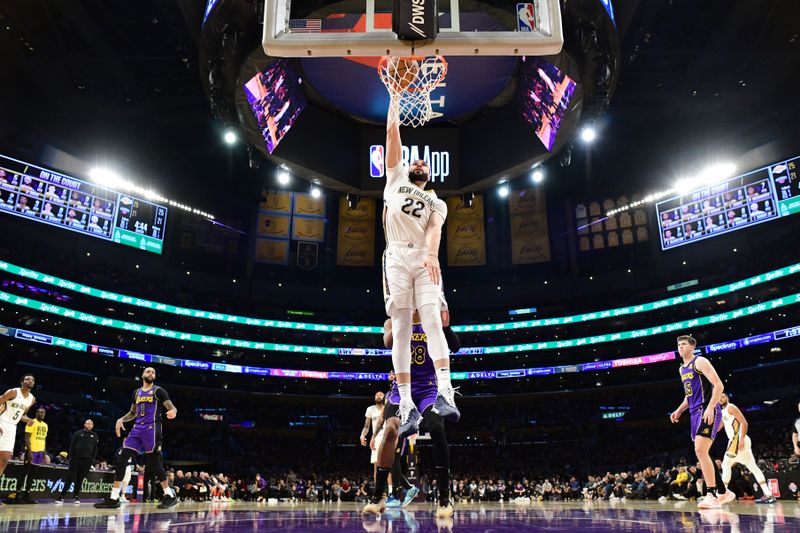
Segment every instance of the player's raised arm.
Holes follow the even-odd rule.
[[[402,144],[399,127],[399,117],[397,109],[398,103],[392,98],[390,101],[387,117],[386,159],[385,160],[387,168],[393,168],[398,166],[401,162]]]

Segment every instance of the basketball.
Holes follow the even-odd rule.
[[[400,89],[405,90],[409,87],[416,77],[419,69],[419,63],[416,59],[400,58],[391,57],[387,64],[387,70],[390,78],[398,85]]]

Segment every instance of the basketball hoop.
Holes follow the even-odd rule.
[[[422,126],[432,118],[431,92],[439,86],[444,79],[447,72],[447,62],[443,56],[420,57],[400,57],[384,56],[379,63],[378,72],[381,80],[390,94],[390,114],[394,117],[399,119],[401,125],[415,127]]]

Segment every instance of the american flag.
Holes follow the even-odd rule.
[[[321,32],[322,23],[321,19],[291,19],[289,23],[289,28],[292,33],[317,33]]]

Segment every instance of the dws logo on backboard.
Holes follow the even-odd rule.
[[[429,145],[402,145],[401,161],[404,166],[409,167],[411,162],[421,159],[427,162],[430,168],[430,183],[445,184],[447,179],[450,174],[450,151],[437,151],[431,150]],[[369,151],[370,178],[383,178],[385,175],[385,150],[383,145],[371,145]]]

